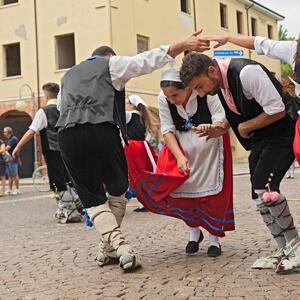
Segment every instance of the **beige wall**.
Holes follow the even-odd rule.
[[[194,32],[193,0],[190,0],[190,14],[182,13],[179,0],[92,0],[85,1],[76,0],[36,0],[37,6],[37,16],[40,88],[43,83],[50,81],[59,82],[66,70],[56,70],[55,36],[74,32],[75,38],[75,54],[77,63],[89,56],[92,50],[103,44],[112,45],[116,52],[121,55],[135,55],[137,51],[136,35],[139,34],[150,38],[150,49],[180,39]],[[37,80],[34,21],[34,0],[19,0],[19,3],[7,6],[0,6],[0,103],[17,98],[20,86],[25,83],[29,84],[37,94]],[[248,0],[195,0],[196,21],[198,29],[203,28],[203,35],[219,34],[237,34],[236,15],[236,10],[242,11],[244,19],[244,33],[247,34],[247,28],[245,4]],[[127,93],[139,93],[150,105],[157,106],[156,96],[159,91],[159,82],[160,71],[130,81],[127,86]],[[3,71],[3,56],[2,45],[16,42],[21,42],[21,63],[22,75],[15,78],[4,78]],[[253,8],[249,10],[249,21],[252,15],[258,20],[258,35],[267,36],[267,24],[271,24],[274,28],[274,36],[277,37],[276,19],[268,13]],[[258,57],[253,53],[252,58],[262,62],[279,76],[280,73],[279,62],[262,56]],[[220,2],[227,5],[228,15],[228,30],[220,27]],[[235,149],[234,156],[237,161],[245,160],[246,154],[234,139],[232,142]],[[226,46],[225,49],[238,49],[234,46]],[[23,95],[29,95],[29,91],[24,88]],[[181,56],[176,60],[180,65]],[[245,58],[249,53],[245,50]],[[111,14],[108,6],[111,5]],[[4,112],[2,108],[0,113]]]

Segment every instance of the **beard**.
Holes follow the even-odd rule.
[[[208,94],[212,96],[216,95],[218,92],[221,86],[219,80],[215,78],[210,78],[210,79],[212,83],[212,89]]]

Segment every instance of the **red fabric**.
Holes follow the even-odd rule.
[[[299,116],[296,123],[295,134],[295,136],[293,146],[294,151],[296,159],[300,165],[300,116]]]
[[[143,171],[135,181],[134,187],[137,193],[139,201],[152,212],[158,214],[165,215],[181,219],[188,225],[192,227],[196,227],[200,226],[206,229],[213,234],[221,237],[225,235],[225,231],[234,230],[233,196],[232,175],[232,162],[231,149],[229,135],[227,134],[223,136],[224,156],[224,175],[223,188],[221,192],[215,195],[196,198],[174,198],[168,195],[185,181],[189,175],[183,175],[177,168],[176,160],[167,148],[168,147],[164,147],[159,156],[157,170],[155,174]]]
[[[149,156],[146,150],[145,146],[144,141],[133,140],[129,140],[127,146],[126,144],[124,148],[128,166],[129,179],[131,186],[135,186],[136,182],[135,182],[138,177],[140,176],[141,170],[152,172],[153,170],[152,164],[149,158]],[[153,148],[150,144],[146,142],[147,143],[149,147],[155,162],[156,164],[157,160],[157,156]]]

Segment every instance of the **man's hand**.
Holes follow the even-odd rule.
[[[229,128],[229,124],[228,124],[227,120],[222,122],[217,122],[213,124],[202,124],[196,127],[192,127],[192,128],[199,137],[205,137],[206,135],[206,140],[208,140],[212,138],[217,138],[221,136],[227,132]]]
[[[215,49],[226,44],[229,40],[229,36],[224,36],[216,37],[218,36],[214,36],[212,37],[206,37],[205,39],[213,42],[217,42],[217,44],[215,44],[213,48]]]
[[[202,136],[207,136],[212,127],[212,124],[201,124],[196,127],[192,127],[192,130],[201,137]]]
[[[185,175],[189,173],[190,170],[189,163],[188,159],[183,155],[178,158],[177,159],[177,165],[178,169],[184,173]]]
[[[246,138],[250,138],[252,136],[252,132],[251,131],[245,123],[240,123],[238,127],[238,131],[241,136],[241,137]]]
[[[194,33],[184,41],[184,45],[185,50],[190,50],[198,52],[203,52],[209,50],[210,50],[210,42],[208,39],[200,38],[199,36],[202,32],[203,31],[201,28],[201,30]]]
[[[21,147],[17,145],[13,151],[12,154],[13,158],[17,158],[15,157],[20,153],[21,149]]]
[[[174,43],[170,45],[168,52],[168,54],[174,58],[181,53],[186,50],[189,50],[199,52],[203,52],[209,50],[210,50],[210,41],[207,39],[200,38],[199,36],[202,32],[202,28],[201,30],[194,33],[186,39],[180,42]]]

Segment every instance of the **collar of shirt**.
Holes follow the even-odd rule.
[[[46,105],[49,105],[53,104],[57,105],[57,98],[53,98],[48,100]]]
[[[217,62],[220,70],[222,79],[223,87],[221,90],[222,90],[224,97],[225,100],[230,110],[239,115],[240,115],[235,104],[231,93],[229,87],[227,75],[228,70],[231,59],[229,58],[225,59],[216,59]]]
[[[181,105],[176,105],[177,109],[177,110],[179,114],[182,118],[187,119],[188,116],[192,116],[196,113],[197,109],[197,94],[194,90],[190,97],[187,103],[185,108]]]

